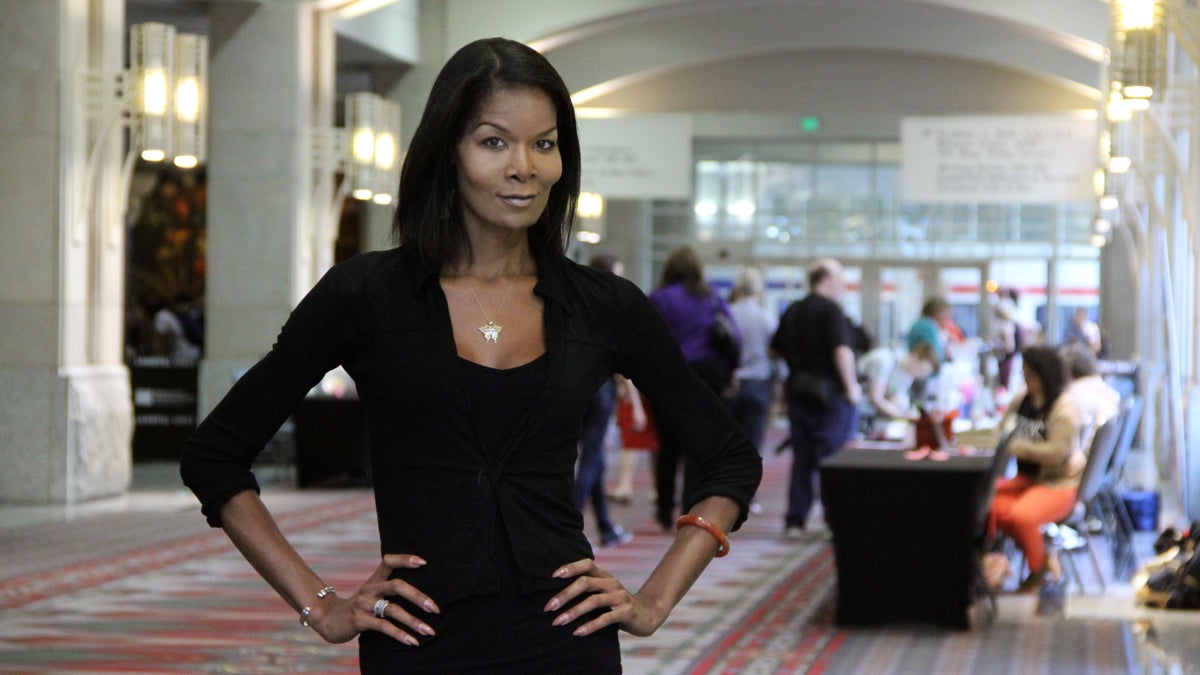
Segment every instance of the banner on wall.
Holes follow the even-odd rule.
[[[909,117],[902,120],[902,199],[914,203],[1036,203],[1085,202],[1094,199],[1093,176],[1098,164],[1097,124],[1094,115],[1072,115],[952,117]]]
[[[606,199],[690,199],[692,195],[692,124],[690,115],[672,114],[658,114],[578,119],[582,156],[582,191],[600,193]]]

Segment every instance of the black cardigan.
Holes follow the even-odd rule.
[[[534,291],[543,299],[548,362],[547,386],[496,459],[485,452],[475,434],[446,303],[436,271],[422,265],[413,252],[401,248],[359,255],[332,268],[293,311],[269,354],[243,375],[187,442],[181,468],[184,483],[197,495],[210,524],[219,527],[218,508],[236,492],[258,488],[250,464],[305,395],[329,370],[341,365],[353,377],[366,418],[382,552],[418,554],[429,562],[425,567],[394,572],[442,603],[495,590],[491,553],[497,516],[502,519],[520,570],[523,590],[557,589],[569,582],[549,576],[562,563],[593,556],[573,499],[573,473],[583,414],[599,384],[617,372],[629,377],[654,405],[659,433],[671,435],[694,458],[703,475],[691,503],[716,495],[725,495],[740,504],[739,527],[761,477],[761,458],[717,398],[692,372],[667,327],[640,290],[627,280],[568,261],[560,270],[544,264]]]

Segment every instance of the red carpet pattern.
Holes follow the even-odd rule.
[[[783,541],[780,531],[789,457],[769,457],[759,498],[764,508],[732,536],[732,555],[714,561],[664,626],[649,639],[622,635],[623,665],[629,675],[847,673],[1121,673],[1130,670],[1130,633],[1122,621],[1033,619],[1031,606],[1002,606],[1000,619],[988,630],[958,632],[916,627],[845,631],[834,626],[835,578],[833,551],[827,543]],[[298,623],[297,618],[218,532],[185,531],[174,541],[0,581],[0,673],[356,673],[356,644],[328,645]],[[352,590],[371,572],[379,555],[372,499],[366,491],[352,490],[330,496],[292,495],[293,507],[277,511],[282,527],[309,562],[333,586]],[[637,532],[634,542],[597,551],[597,560],[633,590],[646,578],[671,540],[650,517],[651,507],[644,499],[615,509],[616,518]]]

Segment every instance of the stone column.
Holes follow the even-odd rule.
[[[324,270],[319,268],[316,247],[333,245],[313,231],[317,224],[312,212],[315,177],[311,160],[312,126],[329,123],[333,88],[324,78],[331,76],[333,62],[331,23],[308,3],[297,0],[274,0],[253,5],[238,3],[212,3],[210,10],[210,125],[206,348],[199,375],[199,413],[202,417],[215,406],[241,372],[268,351],[288,313]]]
[[[0,320],[0,503],[68,503],[123,493],[131,479],[132,404],[127,370],[123,364],[124,187],[121,175],[121,127],[115,100],[115,76],[123,66],[124,4],[121,0],[20,0],[6,4],[0,27],[0,68],[5,74],[5,94],[0,101],[0,153],[7,167],[0,192]],[[99,97],[86,99],[83,84],[89,74],[97,76]]]

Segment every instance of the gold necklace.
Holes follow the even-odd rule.
[[[487,324],[477,327],[486,342],[497,343],[503,326],[495,323],[484,309],[473,288],[468,285],[468,289],[476,303]],[[505,292],[501,302],[497,308],[495,313],[499,314],[507,300],[514,284],[512,278],[509,278]],[[518,276],[523,268],[527,251],[523,253],[518,269]]]
[[[488,316],[473,289],[468,285],[468,289],[484,317],[487,322],[485,325],[477,327],[486,342],[496,343],[504,326],[495,323]],[[513,284],[510,279],[505,293],[500,304],[497,308],[497,314],[502,309],[512,289]]]

